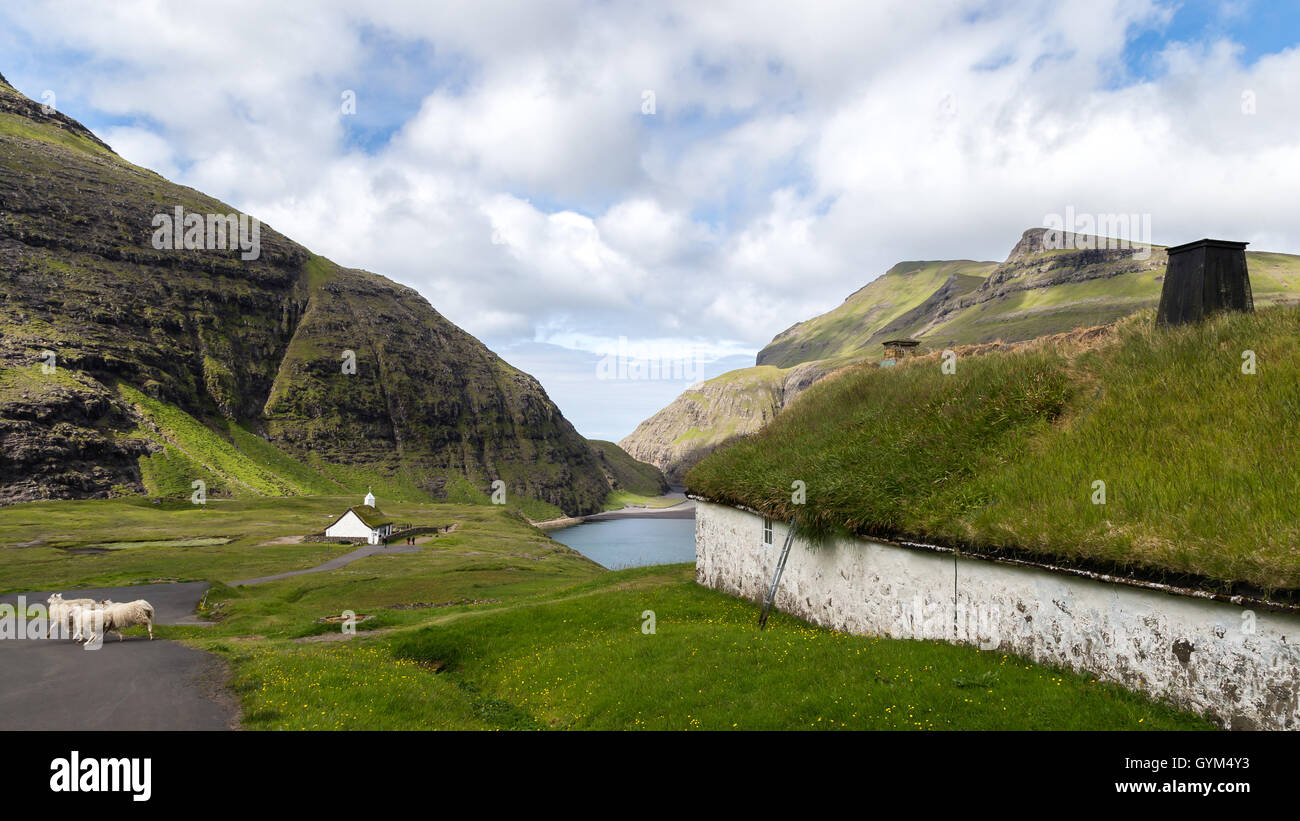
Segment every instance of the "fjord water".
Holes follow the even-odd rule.
[[[695,561],[694,518],[645,517],[590,521],[573,526],[550,531],[550,536],[609,569],[614,569]]]

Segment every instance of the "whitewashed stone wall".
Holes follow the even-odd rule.
[[[857,634],[956,641],[1086,672],[1206,715],[1221,726],[1237,729],[1300,729],[1300,617],[1122,584],[1103,582],[1040,568],[1016,566],[857,539],[813,546],[797,536],[775,601],[778,609],[823,626]],[[762,601],[786,535],[786,526],[774,522],[773,545],[763,544],[761,516],[718,504],[696,502],[697,582],[734,595]]]

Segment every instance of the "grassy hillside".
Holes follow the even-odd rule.
[[[393,474],[366,464],[337,466],[312,453],[305,461],[231,420],[206,424],[173,405],[147,396],[126,385],[118,384],[117,391],[142,416],[141,428],[133,435],[152,444],[156,450],[140,457],[140,470],[147,493],[155,497],[189,499],[194,479],[204,480],[210,498],[274,496],[335,496],[349,491],[353,498],[371,490],[388,503],[429,501],[417,474]],[[504,507],[538,521],[563,516],[561,508],[518,492],[510,493],[508,486]],[[455,477],[442,488],[443,499],[454,504],[492,505],[490,493],[464,477]]]
[[[643,422],[618,444],[633,457],[661,468],[670,482],[681,482],[686,471],[707,453],[735,436],[756,431],[773,418],[785,403],[790,370],[768,365],[732,371],[691,386],[670,405]]]
[[[329,493],[373,485],[389,497],[443,499],[488,493],[495,480],[505,481],[509,498],[522,505],[577,514],[599,511],[611,489],[594,453],[533,378],[507,365],[473,337],[445,319],[417,292],[370,272],[341,268],[261,224],[257,258],[245,260],[237,249],[154,248],[155,216],[235,214],[237,209],[126,162],[80,124],[0,84],[0,387],[0,423],[0,504],[52,498],[100,498],[132,493],[169,494],[202,478],[217,495]],[[57,361],[55,372],[38,369],[48,350]]]
[[[188,497],[191,493],[190,481],[201,476],[188,477],[187,470],[197,470],[211,477],[218,477],[216,490],[239,495],[277,495],[339,492],[345,488],[327,480],[265,442],[259,447],[252,444],[257,438],[232,424],[232,428],[239,431],[242,448],[175,406],[145,395],[125,384],[118,384],[118,392],[145,418],[148,429],[155,431],[165,445],[165,451],[141,458],[142,475],[150,495]],[[297,475],[297,481],[278,475],[276,468]],[[251,457],[244,449],[254,450]]]
[[[1197,326],[1157,332],[1147,311],[1086,344],[1070,337],[1041,340],[1016,350],[960,351],[955,374],[942,374],[937,355],[905,361],[895,368],[856,367],[811,388],[764,430],[711,454],[688,475],[688,489],[718,501],[743,503],[815,532],[916,538],[975,549],[1018,551],[1057,560],[1085,560],[1161,574],[1192,574],[1212,586],[1243,582],[1265,590],[1300,588],[1300,519],[1300,427],[1289,423],[1300,415],[1300,308],[1274,307],[1252,314],[1224,315]],[[793,505],[789,487],[797,479],[807,484],[807,505]],[[1254,351],[1258,373],[1242,373],[1243,351]],[[1094,504],[1098,481],[1105,483],[1105,504]]]
[[[996,262],[959,261],[901,262],[847,298],[842,304],[831,311],[795,325],[775,337],[758,355],[756,364],[789,367],[805,362],[862,354],[882,331],[901,316],[916,308],[945,286],[953,293],[959,295],[971,292],[998,266]]]
[[[786,367],[817,360],[878,358],[881,354],[880,343],[890,337],[915,337],[931,348],[996,341],[1019,341],[1115,321],[1158,304],[1167,258],[1163,246],[1152,246],[1149,255],[1116,248],[1057,250],[1043,248],[1042,229],[1029,229],[1003,263],[979,263],[967,261],[899,263],[830,312],[798,324],[780,334],[758,354],[757,363]],[[1266,252],[1246,253],[1255,299],[1259,306],[1300,299],[1300,257]],[[1093,238],[1095,244],[1104,244],[1105,239]]]
[[[601,440],[588,440],[597,454],[601,465],[615,493],[620,491],[641,496],[657,496],[667,492],[670,488],[662,472],[654,465],[635,459],[615,443]]]

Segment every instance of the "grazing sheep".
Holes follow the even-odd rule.
[[[67,627],[71,621],[74,633],[72,638],[77,639],[81,638],[79,627],[80,620],[72,618],[74,608],[92,606],[96,603],[91,599],[81,599],[63,600],[61,593],[55,593],[47,599],[47,611],[48,621],[46,638],[50,637],[56,624]]]
[[[113,603],[107,600],[89,611],[97,615],[102,614],[102,623],[103,637],[110,629],[118,633],[120,642],[124,639],[121,630],[126,627],[142,625],[147,627],[150,639],[153,640],[152,625],[155,615],[154,607],[144,599],[126,603]],[[89,641],[94,641],[93,631]]]

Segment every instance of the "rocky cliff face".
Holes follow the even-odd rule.
[[[1163,247],[1154,246],[1144,249],[1107,247],[1104,239],[1067,233],[1063,235],[1068,247],[1057,251],[1045,246],[1045,239],[1050,233],[1043,229],[1030,229],[1024,232],[1005,262],[1000,265],[972,293],[969,305],[1001,297],[1018,290],[1029,290],[1085,281],[1107,279],[1127,274],[1164,270],[1168,257]]]
[[[635,458],[659,467],[671,483],[681,484],[687,471],[708,453],[735,437],[758,431],[803,390],[826,374],[826,370],[818,363],[808,363],[789,369],[761,366],[735,371],[692,386],[668,406],[640,424],[635,431],[620,442],[620,446]]]
[[[375,274],[339,268],[262,224],[259,257],[245,261],[238,250],[155,250],[153,217],[161,213],[232,214],[235,209],[124,161],[80,124],[30,101],[4,84],[0,86],[0,487],[0,502],[142,492],[140,461],[172,443],[160,438],[115,387],[120,381],[219,430],[228,422],[243,425],[297,458],[380,472],[436,494],[449,481],[463,476],[484,490],[499,477],[510,492],[548,501],[573,514],[597,510],[610,487],[592,451],[531,377],[514,369],[439,314],[417,293]],[[354,354],[355,373],[343,372],[345,352]]]

